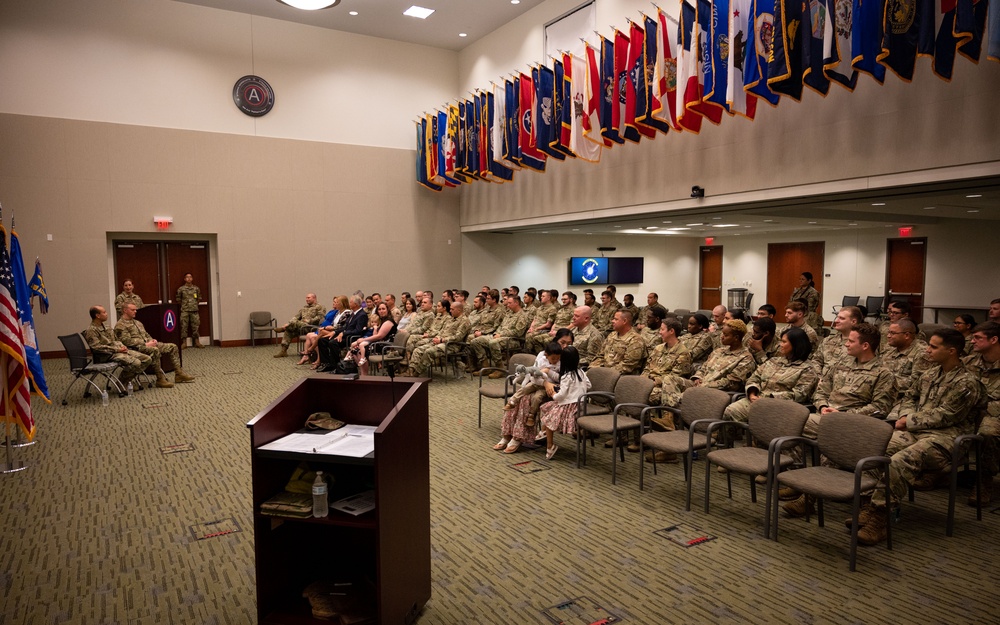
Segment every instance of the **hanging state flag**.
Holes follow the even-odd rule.
[[[28,285],[31,298],[37,297],[39,301],[39,309],[42,314],[47,314],[49,306],[49,302],[44,282],[40,260],[36,259],[34,275]]]
[[[656,39],[658,43],[658,52],[655,57],[653,88],[651,99],[651,119],[656,121],[658,128],[667,127],[676,130],[682,130],[677,121],[677,92],[678,84],[677,61],[670,35],[671,29],[676,33],[678,28],[677,22],[667,16],[662,10],[658,9],[657,28],[659,35]],[[647,24],[647,43],[649,40],[649,29]]]
[[[0,375],[6,375],[5,393],[0,393],[0,416],[4,421],[17,423],[29,441],[33,440],[35,429],[30,402],[30,378],[31,374],[26,362],[26,355],[20,320],[17,309],[14,277],[7,248],[5,227],[0,222]]]
[[[665,84],[664,67],[664,55],[661,50],[663,45],[663,34],[660,22],[656,19],[644,15],[645,49],[645,55],[647,66],[647,83],[646,96],[648,104],[648,114],[643,120],[644,124],[662,133],[668,133],[672,128],[669,116],[663,104]]]
[[[602,99],[600,112],[601,134],[605,139],[618,144],[623,144],[624,140],[619,133],[617,123],[620,118],[620,112],[617,91],[617,77],[615,65],[615,45],[614,41],[601,36],[601,81]]]
[[[427,188],[434,191],[441,191],[442,187],[431,183],[428,177],[427,146],[426,134],[427,130],[426,125],[426,118],[422,118],[415,123],[416,129],[416,144],[417,148],[416,171],[416,179],[418,183]]]
[[[558,143],[557,134],[557,119],[555,115],[555,105],[554,90],[555,78],[553,70],[543,65],[532,69],[532,74],[535,85],[534,137],[537,149],[548,156],[558,160],[565,160],[566,155],[558,149],[552,147],[552,143]]]
[[[901,79],[907,82],[912,81],[919,47],[923,47],[923,54],[933,55],[933,25],[934,3],[917,0],[886,0],[884,7],[882,50],[877,59]]]
[[[533,78],[522,73],[519,77],[520,101],[519,140],[521,155],[521,165],[540,171],[545,171],[546,163],[546,154],[537,149],[534,132],[535,92]]]
[[[824,73],[829,80],[851,91],[856,87],[858,72],[853,66],[852,46],[853,38],[853,32],[856,22],[856,18],[853,9],[853,0],[827,0],[829,10],[828,21],[832,22],[829,38],[824,41]]]
[[[725,58],[727,76],[726,99],[729,113],[755,119],[757,97],[746,92],[745,71],[748,61],[748,48],[750,48],[749,61],[753,58],[751,35],[748,29],[752,21],[748,19],[752,11],[753,0],[729,0],[728,19],[729,38],[728,53]]]
[[[728,59],[732,46],[730,34],[729,14],[730,0],[713,0],[709,2],[699,2],[699,22],[703,23],[707,20],[707,30],[702,33],[708,35],[708,57],[705,61],[705,87],[704,100],[719,107],[732,114],[728,106]],[[708,14],[704,19],[702,13]]]
[[[643,26],[630,21],[629,44],[627,62],[627,79],[625,85],[625,124],[629,132],[649,138],[655,138],[656,132],[654,128],[645,123],[650,113],[650,82],[652,78],[652,66],[647,64],[646,55],[646,34]]]
[[[677,111],[676,118],[679,125],[685,130],[695,133],[700,132],[702,116],[697,108],[701,100],[701,94],[697,67],[699,47],[696,40],[696,9],[683,0],[681,0],[681,17],[678,28],[677,59],[677,81],[679,93],[676,102]]]
[[[507,96],[509,89],[509,81],[505,81],[504,85],[494,85],[494,107],[493,150],[494,160],[508,169],[515,170],[521,168],[516,163],[508,158],[508,139],[509,113],[507,103]]]
[[[960,44],[959,53],[973,62],[978,63],[981,56],[983,40],[987,33],[989,14],[988,0],[973,0],[971,18],[967,9],[960,9],[956,16],[955,36],[960,37],[970,36],[965,42]],[[960,7],[968,7],[967,3],[960,3]]]
[[[802,36],[805,54],[803,76],[803,84],[824,96],[829,92],[830,80],[826,74],[826,67],[836,65],[840,61],[830,56],[836,54],[833,29],[834,20],[830,6],[834,0],[808,0],[804,13],[805,17],[800,28],[803,32]]]
[[[521,164],[521,156],[519,144],[519,89],[518,78],[512,80],[505,80],[504,86],[505,100],[505,121],[503,155],[505,163],[519,168]]]
[[[19,239],[16,231],[12,224],[10,244],[10,269],[13,275],[13,282],[20,322],[26,362],[29,372],[31,386],[33,391],[45,399],[49,404],[49,393],[39,353],[31,304],[32,292],[28,286]]]
[[[591,162],[599,162],[604,141],[598,137],[599,144],[586,136],[588,103],[589,101],[588,64],[587,60],[565,53],[564,62],[570,95],[571,105],[571,117],[568,147],[575,157]]]
[[[613,123],[620,136],[629,141],[637,143],[642,139],[634,124],[635,113],[634,108],[634,94],[629,98],[629,92],[632,87],[630,76],[631,66],[629,62],[630,44],[629,37],[624,33],[616,29],[614,35],[614,46],[616,86],[615,91],[615,104],[612,108]],[[627,124],[632,119],[632,125]]]
[[[590,44],[585,42],[585,49],[587,65],[587,72],[585,98],[585,108],[583,122],[585,138],[589,141],[605,147],[612,147],[612,141],[603,136],[602,118],[604,105],[602,82],[602,66],[603,44],[601,51],[595,50]]]
[[[697,0],[696,8],[695,35],[693,40],[697,45],[697,68],[699,93],[698,97],[699,101],[694,105],[700,114],[716,125],[721,123],[724,106],[716,102],[711,101],[706,97],[714,87],[715,74],[713,66],[713,42],[712,38],[713,4],[708,0]]]
[[[860,73],[864,73],[870,76],[880,84],[884,83],[886,67],[877,60],[882,50],[884,14],[883,12],[884,0],[853,0],[851,50],[852,68]]]
[[[775,0],[752,0],[752,12],[748,19],[748,32],[752,38],[752,49],[748,51],[748,56],[744,71],[745,90],[776,107],[780,99],[779,95],[771,91],[767,85],[768,73],[768,63],[772,52],[774,37],[774,6]]]
[[[438,111],[436,114],[436,124],[438,159],[438,172],[445,182],[446,186],[453,187],[459,185],[460,181],[449,175],[449,160],[452,173],[454,169],[454,153],[450,138],[448,134],[448,115],[447,111]]]
[[[987,37],[988,41],[987,58],[1000,63],[1000,7],[995,6],[993,11],[988,11]]]
[[[467,170],[467,147],[466,116],[465,101],[460,99],[456,105],[458,114],[456,160],[456,171],[468,180],[469,178]]]
[[[775,30],[771,54],[768,65],[768,87],[775,93],[788,96],[797,101],[801,101],[803,86],[803,77],[808,58],[808,44],[805,40],[806,35],[802,32],[809,30],[808,13],[804,0],[775,0],[774,25]]]
[[[490,91],[484,94],[486,105],[486,135],[488,139],[487,151],[488,171],[489,178],[494,182],[502,183],[513,180],[513,170],[503,164],[499,158],[501,150],[497,145],[498,141],[502,143],[502,132],[503,118],[498,116],[496,109],[494,92]]]
[[[935,3],[935,24],[940,24],[933,46],[933,54],[932,71],[941,78],[951,81],[956,53],[960,53],[974,62],[978,63],[981,52],[983,35],[986,27],[986,17],[987,0],[940,0]],[[925,52],[925,48],[918,51]]]
[[[563,59],[553,59],[554,86],[553,105],[553,141],[549,146],[567,156],[576,156],[569,148],[572,126],[572,105],[570,79],[568,75],[570,58],[569,53],[563,53]]]

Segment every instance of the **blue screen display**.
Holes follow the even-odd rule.
[[[608,283],[608,259],[603,257],[572,257],[569,264],[570,274],[569,284],[573,285],[603,285]]]

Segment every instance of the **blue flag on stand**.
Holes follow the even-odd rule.
[[[28,286],[31,293],[29,299],[32,297],[39,297],[40,312],[47,315],[49,304],[47,293],[44,283],[40,261],[36,259],[35,272]]]
[[[31,303],[32,292],[29,288],[26,279],[26,275],[18,236],[12,224],[10,246],[10,261],[15,293],[25,350],[26,363],[31,374],[32,390],[37,394],[49,401],[49,393],[43,370],[35,332]]]

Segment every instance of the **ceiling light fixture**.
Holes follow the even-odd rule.
[[[972,194],[965,196],[968,198],[979,198],[983,196],[980,194]]]
[[[771,223],[774,221],[771,219],[766,219],[765,218],[764,223]]]
[[[467,33],[459,33],[459,37],[463,38],[467,37]]]
[[[338,5],[341,0],[279,0],[277,1],[297,9],[310,11],[328,8]]]
[[[648,226],[644,229],[649,230],[654,230],[658,229],[658,226]]]
[[[885,206],[885,203],[883,202],[879,202],[875,203],[872,203],[872,206]]]
[[[978,213],[979,211],[978,209],[975,209],[971,210],[967,210],[967,213]]]
[[[670,224],[673,222],[671,221],[662,221],[663,224]]]
[[[349,14],[351,16],[357,16],[359,13],[356,11],[350,11]]]
[[[435,12],[435,10],[413,5],[402,13],[405,15],[421,19],[425,19]]]
[[[699,222],[697,223],[691,223],[685,224],[689,227],[693,227],[705,225],[703,223]]]
[[[510,0],[510,3],[514,5],[516,5],[520,4],[520,0]]]
[[[924,207],[923,210],[933,210],[937,207],[931,206],[927,207]]]
[[[715,224],[711,227],[718,228],[726,228],[739,227],[739,224]]]

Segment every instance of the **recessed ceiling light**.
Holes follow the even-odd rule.
[[[817,224],[819,222],[813,221],[809,221],[808,224],[813,225]]]
[[[714,220],[720,220],[723,218],[718,216],[716,217],[711,218]]]
[[[692,227],[705,225],[704,224],[700,222],[698,223],[692,223],[686,224],[687,226]]]
[[[289,6],[302,10],[309,10],[309,11],[322,9],[334,6],[340,3],[340,0],[278,0],[281,2]]]
[[[413,5],[402,13],[405,15],[421,19],[425,19],[431,15],[436,10]]]
[[[546,231],[543,231],[540,233],[544,234],[548,234],[550,232]]]
[[[974,209],[972,210],[968,210],[967,213],[978,213],[979,211],[978,209]]]
[[[875,206],[885,206],[885,203],[883,202],[877,202],[870,205]]]
[[[614,228],[622,228],[622,226],[620,225],[615,225]]]
[[[771,219],[766,219],[765,218],[764,223],[773,223],[773,220]]]
[[[514,5],[516,5],[520,4],[520,0],[510,0],[510,3]]]
[[[690,230],[690,228],[688,227],[675,227],[667,229],[670,231],[683,231]]]
[[[349,14],[351,16],[357,16],[359,13],[356,11],[350,11]]]
[[[931,206],[927,207],[924,207],[923,210],[933,210],[937,207]]]
[[[983,196],[980,194],[972,194],[965,196],[968,198],[979,198]]]
[[[649,230],[654,230],[658,229],[658,226],[648,226],[644,229]]]
[[[739,227],[739,224],[715,224],[711,227],[718,228],[726,228]]]
[[[463,37],[461,38],[467,37],[467,33],[459,33],[459,37]]]
[[[663,224],[670,224],[673,222],[668,220],[669,221],[662,221]]]
[[[859,224],[855,223],[849,223],[846,225],[851,226],[856,226]]]
[[[577,232],[581,229],[578,228],[574,228],[573,230],[572,228],[572,231]]]

